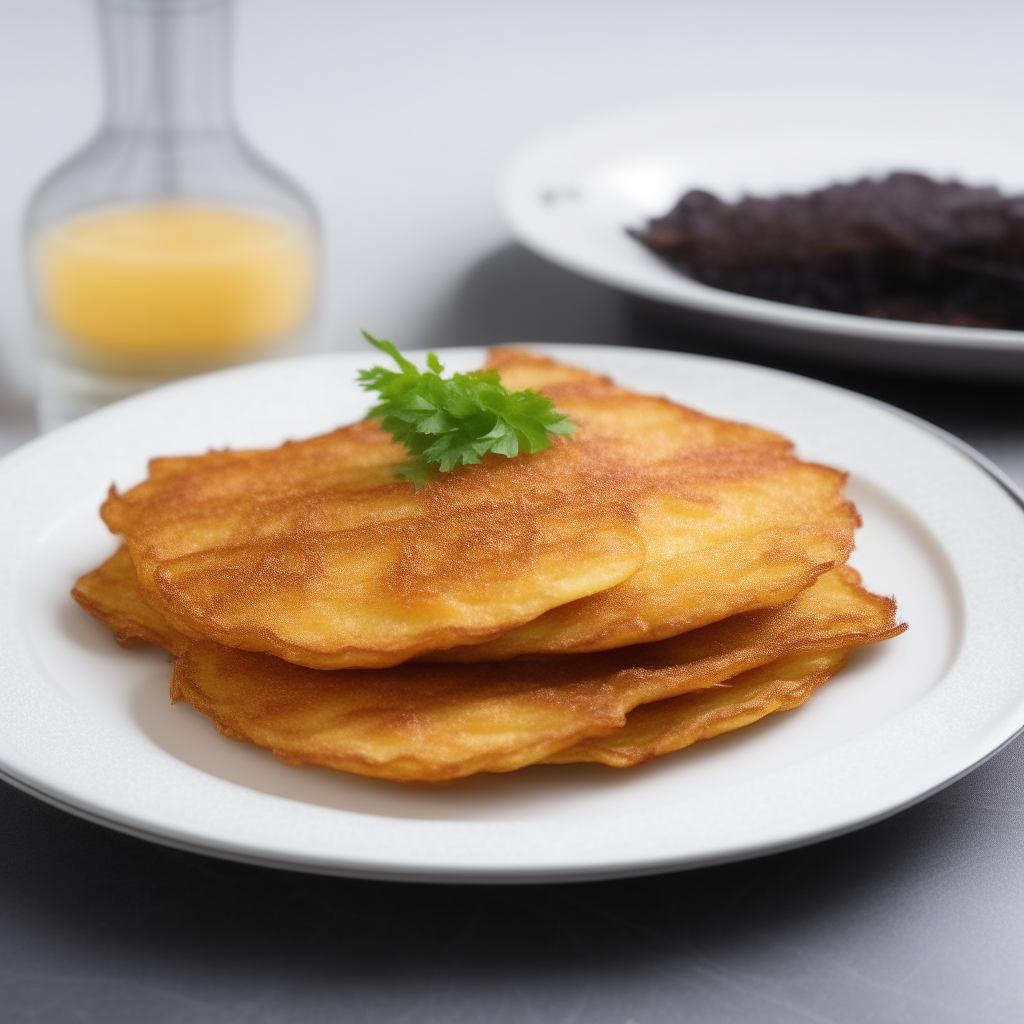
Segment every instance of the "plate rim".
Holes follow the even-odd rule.
[[[365,865],[337,862],[329,865],[273,856],[188,839],[125,821],[114,815],[70,801],[32,780],[9,770],[4,753],[0,750],[0,776],[18,789],[77,816],[133,836],[191,852],[268,867],[361,878],[443,883],[551,883],[637,876],[693,868],[780,852],[838,836],[881,820],[915,804],[962,777],[1014,740],[1024,728],[1023,720],[998,743],[942,781],[868,817],[850,821],[839,827],[801,835],[789,840],[734,850],[731,854],[679,861],[678,857],[648,858],[640,863],[536,870],[522,867],[492,870],[441,869],[431,866],[405,870],[392,865]],[[731,360],[628,347],[537,344],[535,348],[563,356],[576,352],[586,361],[586,350],[614,351],[628,355],[697,361],[746,368],[768,376],[796,380],[828,392],[838,392],[881,409],[911,423],[968,458],[1002,489],[1024,517],[1024,496],[1010,478],[991,461],[957,437],[912,414],[874,398],[796,374]],[[0,478],[12,463],[29,457],[38,444],[52,443],[49,434],[16,450],[0,461]],[[355,353],[338,353],[325,356],[299,357],[291,363],[322,359],[349,361]],[[84,419],[118,416],[116,405]],[[251,368],[219,371],[204,377],[235,376]],[[164,392],[192,386],[195,381],[183,381],[157,390]],[[117,405],[149,402],[151,395],[142,395]],[[61,429],[61,433],[79,429],[75,423]]]

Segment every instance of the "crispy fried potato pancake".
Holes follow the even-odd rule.
[[[548,395],[580,427],[580,434],[621,464],[633,466],[646,483],[638,505],[640,527],[648,553],[643,568],[618,586],[556,608],[493,641],[451,649],[427,657],[441,661],[493,661],[536,652],[580,653],[666,638],[734,614],[787,601],[823,572],[848,558],[860,517],[844,496],[845,473],[797,460],[788,440],[752,426],[715,419],[660,398],[638,395],[597,376],[519,349],[497,349],[489,360],[509,388],[531,387]]]
[[[126,546],[121,546],[117,552],[96,569],[82,576],[76,583],[71,592],[75,601],[95,618],[111,629],[118,644],[124,647],[131,647],[143,642],[155,644],[177,655],[187,646],[188,638],[172,627],[161,614],[147,605],[142,597],[135,568]]]
[[[826,682],[844,666],[850,654],[847,650],[793,654],[709,688],[639,706],[629,713],[624,727],[604,736],[588,738],[545,759],[548,764],[595,762],[621,768],[636,766],[659,756],[682,749],[697,742],[741,728],[775,712],[792,709],[805,702],[814,690]]]
[[[627,714],[640,704],[709,687],[796,651],[822,651],[875,642],[899,633],[893,601],[866,593],[853,570],[843,567],[828,573],[784,607],[746,613],[666,641],[586,655],[538,657],[485,665],[408,664],[387,669],[324,672],[297,666],[273,657],[202,642],[190,644],[174,664],[172,694],[210,717],[224,735],[270,748],[279,759],[296,764],[310,763],[400,782],[440,782],[480,772],[505,772],[549,758],[585,739],[628,728]]]
[[[391,475],[404,456],[374,424],[364,423],[270,451],[219,452],[197,457],[154,460],[148,480],[121,495],[113,490],[102,511],[108,526],[127,540],[146,601],[184,634],[318,668],[388,666],[419,655],[450,649],[449,660],[498,660],[528,653],[595,651],[668,637],[741,612],[786,602],[849,554],[858,514],[842,493],[844,474],[797,460],[788,441],[765,430],[708,417],[662,399],[638,395],[599,377],[520,350],[497,350],[491,360],[510,387],[532,386],[546,392],[580,427],[576,439],[557,439],[548,451],[512,459],[489,455],[483,464],[445,475],[418,492]]]
[[[629,500],[594,504],[593,494],[607,492],[608,467],[585,447],[559,440],[550,450],[524,459],[490,458],[473,473],[451,473],[419,491],[391,475],[402,458],[373,425],[358,424],[327,436],[269,451],[228,452],[153,462],[149,479],[121,496],[113,491],[101,510],[110,529],[126,537],[147,601],[186,635],[273,654],[314,668],[387,666],[427,651],[495,636],[560,604],[616,584],[633,573],[646,557]],[[383,461],[377,464],[359,446],[363,437]]]

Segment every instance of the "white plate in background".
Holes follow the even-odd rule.
[[[506,222],[519,242],[559,265],[600,282],[686,312],[691,321],[774,348],[835,359],[928,372],[1024,380],[1024,331],[958,327],[871,318],[801,307],[723,291],[687,278],[626,233],[626,227],[642,227],[650,217],[664,215],[689,188],[704,188],[732,201],[744,194],[771,195],[900,170],[922,171],[940,179],[956,177],[969,184],[997,185],[1011,192],[1024,192],[1024,118],[1020,111],[938,98],[851,94],[769,94],[699,100],[614,114],[553,132],[523,148],[511,161],[502,178],[500,197]]]
[[[910,629],[901,637],[855,653],[848,667],[801,708],[626,772],[593,765],[536,767],[429,789],[277,763],[267,751],[220,737],[209,721],[187,706],[167,703],[168,657],[158,650],[123,650],[67,596],[75,577],[97,565],[115,546],[95,511],[111,480],[127,486],[143,477],[148,457],[222,447],[261,446],[318,433],[363,415],[369,397],[354,384],[356,371],[377,361],[376,353],[340,354],[253,365],[183,382],[125,401],[45,436],[0,461],[0,754],[2,777],[61,808],[128,833],[177,847],[263,865],[381,879],[518,882],[592,879],[673,870],[777,851],[842,833],[904,808],[960,776],[1003,745],[1024,725],[1024,512],[1010,485],[944,434],[889,407],[840,389],[763,368],[695,356],[590,346],[538,346],[570,362],[608,373],[628,386],[781,431],[796,441],[801,456],[847,469],[864,521],[853,560],[872,590],[895,594]],[[455,349],[439,353],[450,369],[471,369],[483,360],[481,350]]]

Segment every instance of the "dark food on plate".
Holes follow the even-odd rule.
[[[918,173],[896,172],[881,180],[864,179],[848,184],[835,184],[809,193],[768,198],[749,196],[730,204],[701,189],[687,192],[670,212],[629,233],[688,276],[716,288],[780,302],[873,317],[972,327],[1024,329],[1024,195],[1008,196],[991,187],[970,187],[955,181],[938,182]]]
[[[868,593],[847,561],[858,514],[842,494],[843,473],[798,461],[789,442],[769,432],[721,420],[617,387],[605,378],[520,350],[492,351],[491,362],[507,388],[531,388],[549,397],[577,426],[573,439],[558,437],[548,450],[511,459],[492,454],[417,488],[393,475],[406,456],[373,421],[263,452],[212,452],[204,456],[153,460],[147,481],[105,503],[104,517],[127,541],[109,560],[77,581],[73,596],[123,644],[154,642],[175,656],[170,694],[209,716],[224,735],[267,747],[285,763],[318,765],[400,782],[443,782],[478,772],[507,772],[530,764],[592,761],[620,767],[634,765],[798,705],[842,667],[851,649],[902,633],[893,600]],[[323,664],[326,643],[348,629],[342,665]],[[504,548],[496,524],[512,532],[516,542]],[[531,621],[518,620],[509,607],[529,608]],[[583,578],[590,596],[573,596]],[[502,619],[487,605],[492,592]],[[353,649],[370,664],[352,663]]]

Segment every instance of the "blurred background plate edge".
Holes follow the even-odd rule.
[[[507,226],[518,242],[563,268],[658,305],[660,315],[683,330],[698,329],[775,350],[828,360],[933,375],[964,374],[981,379],[1024,380],[1024,331],[958,327],[862,317],[768,301],[705,286],[678,273],[626,234],[626,229],[666,212],[688,188],[706,188],[732,200],[747,192],[769,196],[783,190],[802,190],[893,170],[919,170],[940,178],[955,176],[969,184],[995,184],[1014,193],[1024,191],[1024,124],[1017,109],[919,95],[771,93],[717,97],[615,112],[548,133],[520,149],[507,163],[499,185],[499,202]]]

